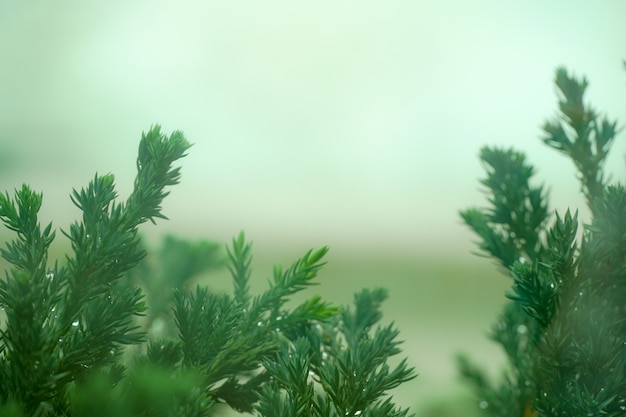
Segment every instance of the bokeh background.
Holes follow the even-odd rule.
[[[556,114],[554,71],[560,64],[589,79],[588,100],[609,117],[626,120],[626,73],[622,60],[626,58],[626,2],[620,0],[586,1],[406,0],[366,1],[288,0],[177,1],[0,0],[0,190],[12,190],[25,182],[45,194],[41,220],[65,229],[79,213],[69,200],[70,189],[84,186],[95,173],[114,172],[122,199],[132,187],[136,149],[142,131],[158,122],[166,133],[180,128],[194,145],[183,163],[183,181],[163,204],[170,220],[142,230],[154,245],[163,234],[227,242],[242,229],[255,244],[258,279],[262,287],[273,263],[289,263],[309,248],[330,245],[329,264],[321,274],[319,291],[337,303],[349,303],[352,292],[361,287],[381,285],[390,289],[386,320],[395,320],[402,331],[406,353],[421,375],[397,393],[400,403],[436,415],[442,407],[470,394],[456,378],[453,355],[465,350],[496,371],[502,354],[484,338],[502,303],[508,283],[490,261],[472,256],[474,236],[459,221],[458,210],[486,203],[477,181],[483,174],[477,155],[481,145],[513,146],[526,153],[537,168],[536,182],[549,186],[552,208],[583,207],[573,165],[540,142],[542,122]],[[613,148],[606,168],[615,180],[623,180],[626,145],[622,134]],[[57,251],[68,244],[60,238]]]

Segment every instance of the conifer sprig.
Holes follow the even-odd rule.
[[[234,297],[236,301],[243,306],[247,306],[250,298],[249,291],[249,283],[251,272],[250,266],[252,261],[251,248],[251,244],[245,242],[245,237],[242,232],[237,238],[232,240],[232,249],[227,248],[227,253],[230,261],[228,265],[229,270],[233,279],[234,291]]]
[[[511,290],[506,296],[511,299],[490,337],[505,349],[510,365],[499,385],[491,383],[482,370],[463,357],[459,361],[461,373],[474,384],[480,398],[479,405],[490,416],[623,416],[626,411],[626,331],[626,309],[623,302],[626,292],[626,194],[623,185],[607,185],[602,167],[617,131],[617,123],[598,118],[595,111],[584,103],[584,93],[588,85],[585,79],[577,80],[560,67],[556,73],[556,84],[561,94],[559,103],[560,117],[544,125],[545,143],[568,156],[579,170],[582,190],[593,213],[591,224],[585,226],[581,244],[577,242],[578,216],[568,211],[562,216],[557,213],[551,227],[546,227],[547,207],[543,193],[526,185],[532,170],[515,151],[483,150],[481,156],[488,166],[487,179],[482,181],[490,189],[490,208],[465,210],[460,214],[467,224],[481,237],[480,248],[501,262],[513,280]],[[497,155],[498,165],[491,158]]]
[[[16,232],[18,239],[7,244],[7,248],[0,248],[0,252],[5,259],[16,267],[31,274],[45,273],[48,248],[56,236],[52,228],[52,223],[48,224],[42,232],[37,216],[42,204],[42,194],[34,192],[30,187],[24,184],[21,189],[15,191],[15,198],[11,199],[8,193],[0,194],[0,219],[9,230]]]
[[[93,371],[115,362],[121,345],[139,343],[144,337],[131,318],[145,311],[140,289],[118,284],[119,278],[145,255],[138,245],[137,225],[160,216],[160,202],[166,194],[163,187],[177,183],[180,169],[170,167],[174,161],[183,156],[189,145],[179,131],[168,138],[161,134],[159,126],[154,126],[140,141],[136,187],[126,204],[115,203],[114,175],[96,175],[86,188],[72,193],[72,201],[83,213],[82,221],[73,223],[66,234],[71,242],[73,255],[67,257],[65,265],[49,268],[47,251],[55,236],[50,224],[42,232],[37,219],[43,198],[25,185],[15,193],[15,199],[11,199],[8,194],[0,195],[0,218],[7,228],[17,233],[17,239],[7,245],[1,255],[15,267],[0,282],[0,302],[6,313],[6,322],[1,334],[0,377],[0,401],[18,403],[28,415],[52,415],[66,412],[66,391],[68,384]]]
[[[277,353],[279,348],[279,339],[283,337],[288,339],[313,322],[324,320],[336,313],[336,309],[315,296],[290,311],[284,307],[290,296],[312,284],[327,248],[307,253],[284,272],[279,266],[274,266],[274,281],[270,283],[270,288],[252,299],[248,294],[250,273],[251,247],[242,232],[233,242],[229,250],[228,268],[231,272],[234,285],[234,296],[209,293],[206,288],[198,287],[194,293],[178,291],[175,296],[174,316],[180,333],[183,367],[201,368],[207,392],[212,398],[226,402],[238,410],[250,412],[256,399],[255,391],[267,378],[264,372],[245,382],[240,381],[250,372],[259,372],[263,361]]]
[[[133,191],[126,203],[129,214],[129,219],[137,225],[147,220],[154,222],[155,218],[168,219],[161,212],[160,203],[170,193],[164,188],[177,184],[180,178],[180,167],[173,168],[172,163],[185,156],[187,151],[191,146],[181,131],[175,131],[168,137],[162,134],[159,125],[155,125],[147,133],[142,135],[139,147],[137,162],[137,173]]]
[[[393,325],[380,326],[372,333],[372,328],[381,318],[380,305],[387,295],[386,290],[378,289],[371,291],[366,289],[355,294],[355,309],[344,308],[335,321],[310,327],[304,335],[291,344],[282,343],[281,354],[264,363],[273,380],[261,390],[257,410],[262,416],[285,415],[281,410],[288,410],[295,416],[319,417],[324,416],[406,416],[409,410],[397,409],[388,396],[388,391],[417,376],[404,359],[392,369],[386,361],[400,352],[397,339],[398,332]]]
[[[487,172],[487,177],[481,181],[489,195],[490,208],[484,209],[468,209],[461,212],[461,216],[466,223],[482,240],[478,246],[484,252],[498,259],[507,269],[522,257],[530,261],[535,260],[541,245],[539,233],[549,217],[546,202],[546,194],[541,186],[532,186],[530,180],[534,173],[534,168],[527,163],[524,155],[517,151],[485,147],[479,153]]]
[[[600,119],[595,110],[585,103],[584,97],[588,84],[586,78],[578,79],[569,75],[565,68],[559,68],[556,73],[555,83],[560,93],[559,107],[560,113],[559,117],[553,120],[545,122],[543,129],[546,135],[543,139],[544,143],[568,156],[574,163],[580,174],[582,190],[590,207],[594,209],[594,200],[601,197],[606,183],[602,170],[602,166],[618,131],[616,122],[604,118]]]

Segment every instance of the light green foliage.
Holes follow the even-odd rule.
[[[0,304],[6,315],[0,335],[0,416],[176,416],[205,417],[217,413],[224,404],[238,411],[265,416],[285,415],[294,416],[405,416],[408,411],[396,409],[387,392],[415,376],[404,360],[391,369],[386,360],[399,353],[398,331],[391,325],[371,329],[381,318],[380,305],[386,297],[385,290],[362,291],[355,297],[355,310],[333,307],[315,294],[299,304],[290,303],[291,296],[314,285],[328,248],[307,252],[286,269],[275,265],[268,288],[259,294],[250,293],[252,248],[241,233],[227,250],[224,261],[217,245],[205,241],[192,243],[168,236],[154,258],[147,258],[139,239],[138,225],[164,217],[159,206],[168,193],[164,188],[178,183],[181,171],[171,165],[185,154],[190,145],[179,131],[165,137],[157,125],[141,137],[134,190],[125,202],[117,202],[113,175],[96,175],[86,188],[71,193],[72,202],[82,210],[82,220],[74,222],[64,234],[70,240],[72,252],[62,265],[49,266],[48,250],[55,236],[51,224],[42,229],[36,218],[43,198],[25,185],[12,196],[0,194],[0,220],[18,236],[0,252],[13,267],[0,282]],[[212,293],[205,287],[187,288],[196,275],[225,264],[230,269],[234,294]],[[136,346],[126,351],[124,345]]]
[[[623,185],[608,185],[601,168],[617,131],[617,123],[598,116],[584,101],[587,80],[578,80],[561,68],[556,71],[556,84],[561,95],[559,103],[560,117],[544,124],[544,143],[568,156],[579,171],[583,191],[594,218],[585,228],[581,242],[577,242],[578,217],[569,211],[550,220],[543,188],[530,185],[533,168],[525,163],[525,157],[517,151],[483,148],[481,158],[487,167],[487,178],[482,181],[490,195],[488,209],[469,209],[460,213],[463,219],[481,239],[479,246],[483,252],[499,260],[513,281],[508,297],[510,301],[490,337],[502,346],[510,363],[499,384],[492,383],[480,369],[465,357],[459,359],[462,374],[473,383],[480,397],[479,404],[488,416],[623,416],[626,411],[626,336],[624,298],[626,294],[626,194]]]
[[[584,103],[584,94],[588,84],[585,79],[579,80],[568,76],[565,69],[561,68],[557,71],[555,83],[562,95],[559,106],[562,118],[546,122],[543,128],[546,134],[543,140],[546,144],[568,156],[574,163],[580,174],[582,190],[587,199],[589,206],[594,209],[596,199],[600,198],[606,185],[602,171],[602,165],[606,158],[617,131],[617,122],[610,122],[605,117],[601,119],[594,110]]]
[[[177,335],[173,320],[171,320],[171,308],[175,290],[183,291],[189,281],[201,274],[223,267],[224,261],[220,244],[206,241],[193,242],[168,235],[164,238],[160,248],[141,260],[137,267],[129,271],[126,275],[130,282],[141,287],[145,291],[146,301],[150,308],[144,324],[150,337],[157,338]]]

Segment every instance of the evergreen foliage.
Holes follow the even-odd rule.
[[[261,416],[406,416],[409,412],[396,406],[387,392],[416,376],[405,360],[392,367],[387,361],[400,352],[397,330],[393,324],[382,326],[380,305],[388,295],[384,289],[363,290],[355,295],[354,307],[335,307],[315,295],[296,305],[290,297],[314,285],[328,248],[308,251],[286,269],[276,265],[267,289],[259,294],[250,293],[252,248],[242,233],[229,246],[224,261],[216,244],[184,241],[168,236],[155,259],[147,263],[137,227],[148,220],[165,219],[160,206],[168,187],[177,183],[181,172],[171,164],[183,157],[190,146],[180,131],[165,137],[157,125],[141,137],[134,190],[125,202],[117,202],[113,175],[95,176],[86,188],[72,192],[71,199],[82,212],[82,220],[74,222],[64,234],[69,238],[72,250],[63,263],[50,265],[47,252],[55,236],[51,223],[42,229],[37,219],[43,197],[25,185],[12,197],[7,193],[0,195],[0,221],[17,235],[0,253],[12,266],[0,284],[0,305],[6,314],[0,328],[0,416],[211,416],[224,407]],[[199,273],[226,264],[234,282],[232,294],[213,293],[201,285],[189,290],[189,281]]]
[[[593,217],[580,234],[577,212],[556,213],[553,218],[549,214],[546,194],[542,186],[533,186],[530,181],[534,171],[521,153],[511,149],[483,148],[480,155],[488,176],[481,181],[489,195],[489,207],[484,209],[468,209],[461,212],[462,219],[480,238],[478,245],[482,253],[496,259],[512,280],[511,291],[506,295],[510,300],[489,336],[505,350],[509,365],[500,381],[492,382],[481,369],[464,356],[459,359],[461,374],[473,384],[479,396],[479,405],[486,415],[531,417],[566,416],[626,416],[626,257],[626,191],[622,184],[608,184],[602,167],[617,132],[617,123],[600,117],[583,99],[588,82],[570,75],[564,68],[556,70],[556,83],[559,93],[559,116],[543,125],[543,142],[571,159],[579,173],[581,188]]]

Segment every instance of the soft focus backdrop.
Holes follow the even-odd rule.
[[[454,376],[451,353],[465,349],[493,358],[484,335],[502,301],[506,280],[494,275],[491,263],[471,258],[473,237],[459,221],[458,209],[485,204],[477,182],[483,171],[476,155],[482,145],[513,146],[525,152],[537,168],[537,181],[548,184],[553,208],[582,206],[572,164],[540,143],[542,122],[557,113],[553,71],[561,64],[590,80],[588,99],[599,110],[626,123],[626,72],[621,61],[626,58],[626,3],[622,0],[585,1],[389,0],[384,1],[276,0],[190,1],[37,1],[0,0],[0,190],[11,190],[25,182],[45,193],[41,220],[64,228],[79,214],[67,197],[72,187],[84,186],[95,172],[114,172],[122,198],[131,190],[137,144],[142,131],[159,122],[166,133],[180,128],[194,145],[183,164],[183,179],[163,205],[170,221],[142,229],[151,239],[166,232],[226,242],[243,228],[259,250],[259,262],[287,262],[308,248],[330,244],[329,288],[345,288],[346,296],[362,285],[384,285],[392,288],[390,316],[403,325],[409,352],[421,375],[411,386],[416,399],[435,389],[449,390]],[[626,147],[623,134],[613,148],[608,167],[614,179],[623,180]]]

